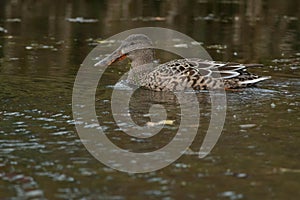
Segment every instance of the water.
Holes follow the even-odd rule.
[[[0,177],[0,199],[197,199],[295,199],[299,196],[300,178],[299,152],[300,139],[299,112],[300,76],[299,3],[294,1],[247,1],[243,2],[229,1],[210,2],[206,1],[126,1],[126,5],[113,1],[105,1],[88,3],[84,1],[51,3],[51,1],[26,2],[16,1],[5,1],[0,3]],[[188,151],[180,159],[163,169],[151,173],[139,174],[122,173],[105,166],[98,161],[86,150],[77,134],[72,115],[72,89],[77,71],[85,56],[96,46],[98,41],[125,30],[144,26],[157,26],[171,28],[182,32],[201,42],[214,59],[223,61],[264,63],[266,67],[251,69],[253,73],[273,77],[254,88],[227,92],[227,111],[226,120],[222,134],[212,152],[203,159],[199,159],[195,151],[199,150],[210,119],[210,103],[209,94],[205,92],[197,94],[200,104],[201,113],[200,128],[195,140]],[[139,152],[151,151],[167,144],[174,136],[180,122],[180,114],[176,97],[169,93],[159,93],[141,90],[136,91],[130,107],[134,121],[142,126],[149,121],[148,109],[154,103],[164,105],[168,112],[168,118],[175,122],[166,126],[161,133],[151,139],[137,140],[123,134],[113,121],[110,108],[110,96],[116,82],[123,72],[127,72],[126,61],[110,67],[100,82],[96,95],[96,111],[100,121],[110,139],[120,147]],[[170,59],[172,55],[158,55],[162,61]]]

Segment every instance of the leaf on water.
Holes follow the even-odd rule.
[[[166,125],[173,125],[175,120],[162,120],[158,122],[147,122],[146,124],[147,126],[151,126]]]
[[[287,172],[296,173],[300,173],[300,169],[296,169],[284,168],[279,168],[279,171],[283,173]]]
[[[240,128],[244,129],[248,128],[252,128],[256,126],[256,124],[241,124],[240,126],[239,124]]]

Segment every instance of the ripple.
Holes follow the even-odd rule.
[[[231,200],[242,199],[244,198],[243,194],[236,194],[236,192],[232,191],[224,191],[226,192],[221,192],[223,193],[219,194],[219,196],[224,197],[226,197],[230,199]]]
[[[61,131],[57,132],[51,133],[51,135],[56,136],[67,135],[71,133],[70,131]]]
[[[88,19],[81,17],[77,17],[75,18],[66,18],[66,21],[74,23],[94,23],[98,22],[98,19]]]

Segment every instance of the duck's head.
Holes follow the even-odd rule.
[[[131,63],[132,67],[136,67],[141,65],[146,64],[153,62],[154,58],[154,51],[152,42],[149,37],[143,34],[133,34],[129,36],[128,36],[115,51],[105,58],[95,64],[94,66],[107,66],[117,61],[125,59],[126,57],[130,59],[132,61]]]

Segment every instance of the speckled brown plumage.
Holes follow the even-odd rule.
[[[140,34],[132,35],[125,39],[121,46],[108,57],[95,64],[95,66],[104,65],[109,65],[117,60],[126,56],[132,61],[131,64],[132,67],[129,73],[128,80],[129,83],[137,85],[147,89],[158,91],[177,91],[193,89],[194,90],[201,90],[221,88],[229,89],[242,88],[250,86],[269,78],[270,77],[261,77],[246,71],[247,66],[262,66],[253,64],[247,65],[232,63],[220,63],[220,62],[204,60],[197,58],[180,59],[171,61],[160,65],[154,64],[154,51],[152,47],[152,41],[147,36]]]

